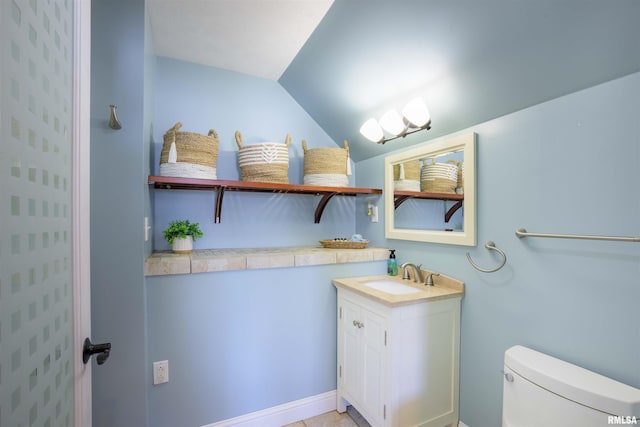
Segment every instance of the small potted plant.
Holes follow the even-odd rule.
[[[192,223],[188,220],[175,220],[170,223],[168,228],[163,233],[166,240],[172,247],[174,253],[191,253],[193,248],[193,241],[203,236],[203,233],[200,229],[198,223]]]

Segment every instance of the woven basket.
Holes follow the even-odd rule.
[[[432,164],[427,164],[427,159],[424,159],[421,174],[421,191],[425,192],[444,193],[455,193],[458,180],[458,168],[455,164],[447,163],[437,163],[435,159],[432,159]]]
[[[318,148],[308,149],[306,140],[302,140],[302,146],[304,153],[304,184],[308,185],[348,187],[348,177],[351,173],[350,168],[350,164],[348,142],[344,140],[344,148]]]
[[[464,192],[464,161],[463,163],[462,161],[455,164],[458,166],[458,175],[456,192],[459,194],[463,194]]]
[[[241,172],[241,181],[281,183],[288,183],[289,154],[288,149],[291,141],[291,137],[288,133],[284,144],[271,142],[260,143],[247,146],[242,146],[242,137],[240,131],[236,131],[235,136],[239,150],[238,155],[238,161]]]
[[[394,178],[394,187],[396,190],[409,191],[420,191],[420,160],[415,160],[395,165],[393,166]]]
[[[324,248],[341,249],[361,249],[365,248],[368,244],[370,240],[366,240],[361,242],[352,241],[332,240],[320,240],[320,242]]]
[[[160,159],[160,175],[165,176],[212,179],[217,179],[216,168],[219,147],[218,134],[212,128],[207,135],[189,132],[178,132],[182,125],[179,121],[164,134],[164,141]]]

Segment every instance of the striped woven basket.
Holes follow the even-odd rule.
[[[421,172],[421,191],[425,192],[444,193],[455,193],[458,180],[458,169],[457,165],[449,163],[437,163],[436,159],[432,158],[432,163],[427,165],[427,159],[423,159],[423,166]]]
[[[242,181],[281,183],[288,183],[289,154],[288,150],[291,139],[291,135],[287,134],[284,144],[280,143],[268,142],[260,143],[247,146],[243,146],[242,141],[242,136],[240,131],[236,131],[235,136],[239,150],[238,155],[238,163],[240,168]]]
[[[420,191],[420,160],[415,160],[395,165],[393,166],[394,176],[394,190],[411,191]]]
[[[219,147],[218,133],[212,128],[207,135],[190,132],[178,132],[182,125],[179,121],[164,134],[164,141],[160,159],[160,175],[165,176],[212,179],[217,179],[216,167]]]
[[[331,148],[325,147],[308,149],[306,140],[302,140],[302,146],[304,153],[304,185],[346,187],[349,185],[348,177],[351,173],[348,141],[344,140],[344,148]]]
[[[455,163],[458,167],[458,175],[456,192],[459,194],[463,194],[464,192],[464,163],[463,161]]]

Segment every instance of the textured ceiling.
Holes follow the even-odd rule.
[[[307,41],[297,53],[279,63],[292,61],[277,80],[337,144],[348,138],[352,158],[359,160],[457,131],[500,116],[640,70],[640,1],[636,0],[358,0],[335,0],[314,31],[309,24]],[[433,119],[432,130],[393,141],[382,146],[367,141],[358,132],[360,125],[369,117],[378,117],[389,108],[400,108],[415,95],[423,96]],[[256,26],[257,35],[267,40],[274,39],[261,63],[240,71],[222,61],[229,57],[231,62],[242,62],[242,55],[232,58],[235,52],[251,46],[251,40],[233,40],[219,47],[212,62],[167,54],[158,46],[157,27],[151,22],[158,54],[262,76],[269,58],[279,53],[278,41],[269,31]],[[255,0],[247,2],[257,8],[244,8],[244,12],[259,20],[268,17],[270,6],[295,7],[294,15],[312,7],[318,16],[325,14],[315,1],[288,1]],[[209,1],[228,9],[236,24],[245,21],[237,7],[248,0]],[[197,29],[201,38],[225,38],[226,30],[221,25]],[[151,14],[153,19],[153,4],[170,0],[151,0]],[[286,26],[291,20],[281,19],[280,24]],[[242,30],[250,32],[251,26],[245,25]]]

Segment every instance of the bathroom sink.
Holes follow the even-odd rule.
[[[409,285],[405,285],[396,281],[392,280],[382,279],[376,280],[359,282],[364,286],[387,293],[396,295],[400,295],[423,292],[419,289]]]

